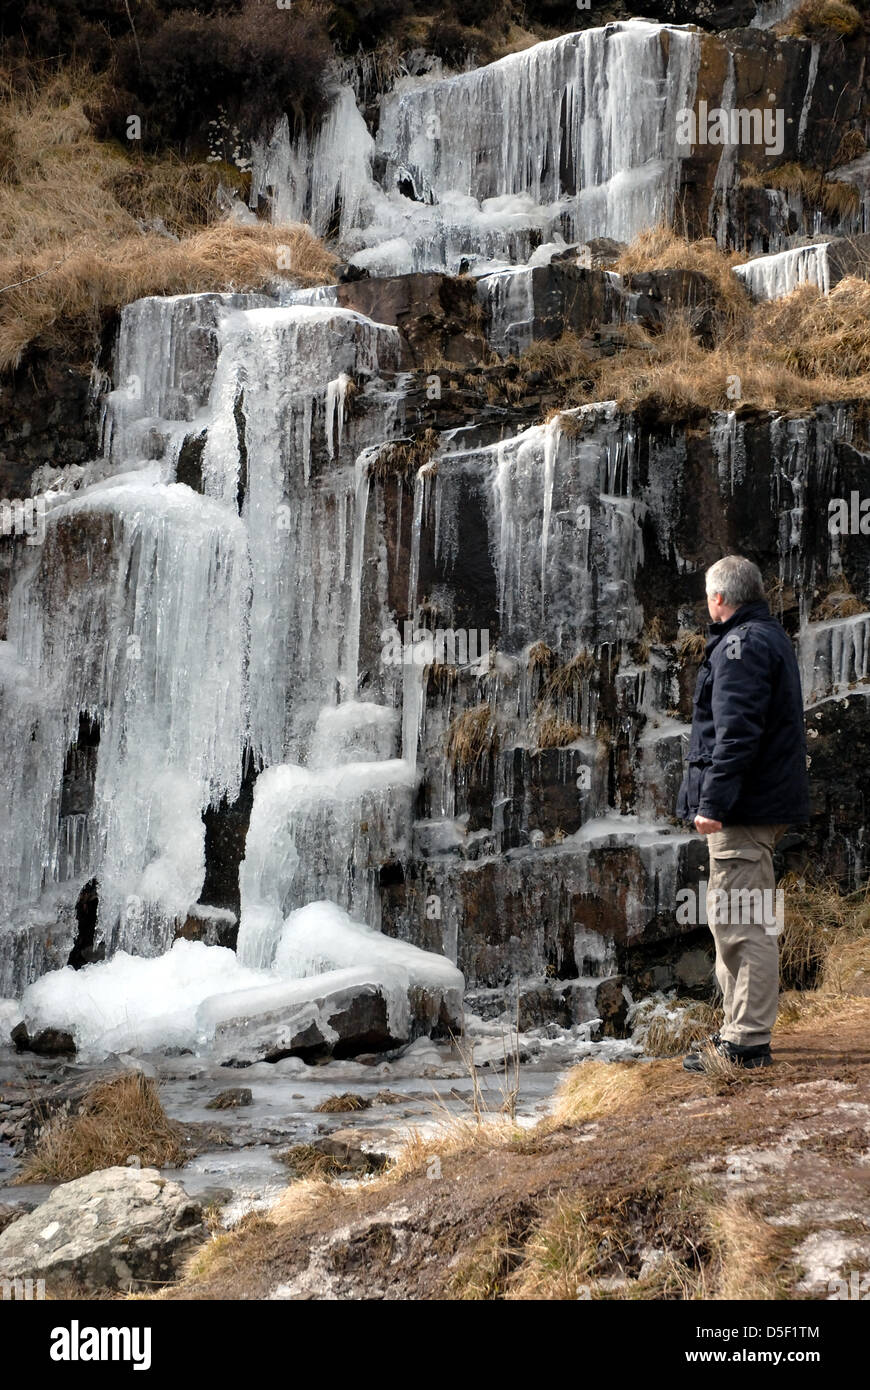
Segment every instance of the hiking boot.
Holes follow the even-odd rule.
[[[751,1046],[742,1046],[720,1038],[713,1046],[715,1052],[740,1067],[751,1069],[772,1065],[772,1057],[769,1043]],[[683,1060],[683,1070],[702,1073],[707,1072],[706,1057],[701,1050],[689,1053]]]
[[[718,1030],[706,1038],[693,1041],[689,1047],[689,1053],[701,1053],[706,1046],[717,1047],[721,1039]]]

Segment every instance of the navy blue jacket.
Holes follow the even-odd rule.
[[[809,796],[803,704],[798,667],[792,643],[763,600],[742,605],[726,622],[710,624],[705,657],[697,677],[687,769],[678,796],[677,815],[690,822],[697,814],[728,824],[794,824],[809,819]]]

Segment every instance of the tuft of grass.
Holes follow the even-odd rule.
[[[530,675],[540,672],[545,675],[550,671],[556,662],[556,655],[549,646],[541,640],[531,646],[529,650],[527,668]]]
[[[656,1064],[586,1060],[571,1069],[560,1086],[549,1121],[554,1127],[573,1125],[600,1116],[610,1114],[640,1099],[661,1079],[663,1074]]]
[[[43,1131],[20,1173],[12,1180],[18,1184],[72,1180],[104,1168],[124,1165],[131,1155],[137,1155],[145,1167],[179,1166],[187,1156],[180,1126],[168,1119],[160,1101],[157,1082],[134,1071],[98,1084],[88,1092],[80,1110],[72,1116],[53,1117]]]
[[[708,1209],[708,1222],[710,1231],[712,1288],[705,1296],[716,1301],[744,1300],[769,1301],[788,1297],[788,1286],[786,1277],[787,1241],[781,1229],[773,1226],[743,1197],[722,1200],[721,1194],[710,1198]]]
[[[589,354],[582,347],[578,337],[570,333],[563,333],[559,339],[534,341],[521,357],[524,370],[541,373],[548,382],[574,377],[582,377],[588,374],[591,360]]]
[[[641,1044],[648,1055],[659,1057],[671,1057],[685,1054],[692,1043],[711,1035],[722,1022],[722,1009],[705,1001],[679,998],[665,1001],[660,1000],[648,1007],[648,1001],[640,1001],[631,1015],[633,1040]]]
[[[796,162],[788,162],[774,169],[748,174],[740,182],[747,188],[758,187],[779,189],[794,197],[799,196],[805,204],[824,213],[828,217],[839,222],[855,214],[860,207],[860,192],[856,185],[842,180],[829,179],[824,172]]]
[[[372,461],[370,469],[372,475],[382,480],[398,478],[408,481],[412,480],[420,469],[430,462],[438,447],[440,438],[438,431],[428,428],[416,437],[390,442],[382,447]]]
[[[788,370],[816,379],[832,378],[848,380],[870,374],[870,283],[853,276],[844,277],[826,296],[814,285],[807,284],[799,287],[789,296],[759,307],[759,325],[768,345],[768,351]]]
[[[788,36],[799,36],[821,39],[835,37],[845,38],[855,36],[863,26],[862,16],[854,6],[842,0],[804,0],[778,31]]]
[[[238,1286],[238,1281],[244,1278],[244,1264],[252,1258],[252,1239],[263,1244],[274,1231],[274,1224],[271,1211],[267,1214],[257,1211],[247,1213],[232,1229],[214,1234],[207,1242],[192,1253],[182,1272],[182,1281],[196,1283],[225,1275],[230,1286]],[[159,1291],[154,1297],[160,1300],[161,1295]]]
[[[682,628],[678,633],[676,646],[678,659],[681,666],[696,665],[700,663],[704,657],[707,638],[703,633],[690,631]]]
[[[310,1145],[298,1144],[276,1154],[278,1159],[293,1171],[298,1179],[305,1180],[313,1178],[326,1179],[337,1175],[347,1169],[335,1155],[326,1153]]]
[[[499,744],[498,732],[490,705],[485,702],[462,713],[453,720],[447,732],[447,756],[453,770],[458,768],[473,769],[479,767],[485,759],[497,751]]]
[[[582,736],[583,730],[577,723],[562,718],[553,710],[538,706],[531,724],[531,735],[535,750],[540,751],[551,748],[565,747]]]
[[[660,224],[640,233],[614,264],[616,271],[622,275],[658,270],[679,269],[699,272],[710,280],[720,312],[727,321],[735,322],[745,317],[751,308],[751,300],[743,284],[733,273],[733,267],[748,258],[737,252],[723,252],[712,237],[691,241],[679,236],[668,225]]]
[[[832,167],[837,168],[861,157],[867,150],[867,143],[861,131],[854,127],[844,132],[832,163]]]
[[[595,654],[585,648],[580,651],[568,662],[555,668],[551,673],[545,686],[544,695],[547,700],[573,698],[578,694],[584,682],[592,675],[596,668]]]
[[[810,884],[789,873],[780,882],[784,897],[784,924],[780,939],[780,981],[782,990],[820,988],[823,992],[838,994],[863,993],[870,981],[870,890],[864,889],[848,897],[841,896],[835,883],[827,881]]]
[[[605,1207],[593,1212],[585,1199],[564,1195],[556,1198],[546,1216],[531,1234],[524,1247],[522,1264],[512,1278],[508,1295],[509,1300],[576,1300],[581,1286],[589,1287],[618,1257],[626,1258],[623,1230],[614,1212]]]
[[[512,1236],[510,1224],[505,1222],[492,1226],[460,1261],[450,1280],[451,1295],[462,1301],[491,1301],[505,1298],[509,1276],[522,1258],[522,1247]]]
[[[328,1097],[315,1108],[315,1113],[335,1113],[354,1112],[369,1108],[372,1104],[371,1100],[356,1093],[347,1092]]]

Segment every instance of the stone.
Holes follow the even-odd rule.
[[[462,985],[457,971],[455,987],[439,989],[410,985],[401,971],[381,983],[366,977],[365,971],[354,981],[352,971],[331,972],[332,979],[312,977],[307,991],[296,991],[296,998],[250,1017],[225,1017],[216,1023],[214,1047],[224,1066],[246,1067],[260,1061],[273,1063],[293,1055],[311,1063],[391,1050],[425,1035],[443,1037],[462,1032]],[[406,993],[406,1004],[399,1000],[402,987]],[[336,982],[335,975],[350,977]]]
[[[437,273],[416,273],[386,278],[367,278],[339,284],[337,297],[340,307],[356,310],[378,322],[397,326],[401,335],[406,367],[423,367],[429,359],[469,365],[485,358],[485,342],[479,325],[475,283],[472,279]]]
[[[242,1087],[235,1087],[223,1090],[208,1103],[205,1108],[218,1110],[250,1106],[253,1102],[252,1092],[250,1088]]]
[[[183,1258],[207,1235],[199,1202],[192,1200],[178,1183],[165,1180],[155,1168],[140,1169],[115,1166],[57,1186],[45,1202],[0,1232],[0,1278],[44,1278],[49,1292],[67,1284],[92,1295],[107,1290],[147,1289],[176,1276]]]
[[[626,1020],[628,1008],[628,1000],[624,986],[623,976],[611,976],[600,983],[596,992],[596,1006],[598,1014],[602,1021],[601,1031],[604,1036],[623,1037],[628,1035]]]
[[[10,1033],[10,1038],[19,1052],[26,1051],[45,1056],[70,1055],[77,1051],[73,1036],[64,1030],[53,1028],[44,1028],[32,1036],[28,1032],[26,1025],[22,1020]]]

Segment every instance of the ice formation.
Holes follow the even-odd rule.
[[[830,270],[828,258],[829,243],[823,242],[788,250],[772,255],[760,257],[734,267],[734,272],[744,283],[752,295],[758,299],[774,299],[786,296],[799,286],[807,283],[815,285],[824,293],[828,293],[830,286]]]
[[[255,159],[253,196],[272,190],[276,221],[307,219],[323,234],[337,205],[341,209],[340,241],[354,261],[376,275],[437,267],[456,270],[462,260],[527,262],[537,241],[609,236],[628,241],[643,227],[670,217],[681,168],[675,134],[678,111],[693,104],[700,49],[699,35],[690,30],[635,20],[557,37],[468,73],[444,78],[405,78],[382,99],[378,135],[371,137],[349,87],[340,89],[313,145],[306,139],[294,145],[285,121]]]
[[[105,398],[102,457],[81,469],[81,485],[47,500],[46,535],[17,572],[6,642],[0,643],[0,731],[8,792],[0,836],[0,995],[22,995],[27,1026],[70,1027],[85,1052],[171,1045],[197,1048],[280,1010],[321,1019],[320,998],[331,989],[383,987],[398,1031],[414,990],[458,990],[466,884],[504,850],[491,890],[500,923],[520,905],[536,931],[500,944],[499,970],[518,976],[562,964],[592,1009],[598,980],[617,966],[613,941],[577,917],[572,902],[615,896],[627,939],[673,898],[690,839],[661,823],[686,727],[665,713],[679,701],[667,660],[651,641],[646,662],[627,650],[645,637],[641,578],[650,536],[678,574],[692,566],[676,552],[674,496],[687,449],[682,438],[648,440],[614,402],[597,402],[507,437],[449,430],[414,482],[412,517],[371,469],[383,445],[409,433],[398,330],[339,305],[343,285],[300,290],[277,284],[268,295],[184,295],[139,300],[123,309],[112,390]],[[504,357],[524,350],[535,336],[535,287],[565,245],[607,235],[623,241],[672,214],[681,172],[675,133],[678,111],[693,106],[702,39],[696,30],[638,20],[561,36],[469,73],[402,78],[384,98],[373,135],[349,86],[339,87],[319,131],[292,141],[286,121],[256,154],[252,197],[268,194],[276,221],[309,220],[320,234],[337,228],[341,254],[374,275],[429,268],[472,271],[492,350]],[[563,710],[573,738],[551,753],[578,780],[579,828],[550,844],[538,827],[513,840],[521,758],[533,752],[533,729],[493,762],[493,824],[475,830],[458,810],[458,775],[443,754],[449,723],[464,707],[428,698],[417,638],[399,638],[401,672],[378,669],[369,647],[402,605],[415,629],[424,595],[450,607],[450,581],[464,556],[471,497],[482,566],[492,561],[490,610],[499,638],[450,664],[476,669],[481,704],[496,714],[502,680],[527,728],[535,710],[528,655],[541,642],[572,675]],[[840,408],[815,419],[771,416],[770,510],[777,524],[781,584],[800,593],[802,667],[808,700],[838,697],[868,678],[868,615],[810,624],[807,606],[824,555],[808,500],[813,469],[826,478],[847,422]],[[207,814],[239,796],[245,768],[257,773],[241,871],[238,952],[175,938],[188,919],[202,926]],[[403,866],[423,842],[439,913],[426,938],[443,956],[380,933],[383,870],[404,886]],[[830,287],[826,242],[753,259],[735,271],[755,297],[775,298],[806,282]],[[599,686],[605,666],[636,778],[636,817],[620,813],[599,726]],[[726,502],[748,483],[745,426],[738,411],[714,414],[709,441],[715,487]],[[98,883],[96,938],[106,962],[44,973],[52,934],[61,960],[71,954],[80,891]],[[726,146],[718,167],[711,214],[726,240],[735,162]],[[612,274],[605,288],[616,317],[634,313],[638,299]],[[798,139],[808,122],[820,58],[811,46]],[[407,592],[396,597],[387,541],[407,560]],[[758,6],[759,25],[786,13],[790,0]],[[789,221],[788,196],[769,191],[783,225]],[[418,762],[430,773],[421,810]],[[623,882],[607,878],[611,863],[627,865]],[[722,99],[737,89],[732,60]],[[15,1018],[15,1004],[1,1000],[0,1019]]]
[[[357,990],[373,985],[382,989],[387,999],[391,1029],[397,1039],[408,1035],[410,989],[429,990],[434,996],[462,996],[462,975],[447,959],[384,935],[352,918],[334,903],[319,900],[290,915],[282,930],[273,971],[251,969],[232,950],[181,939],[159,957],[145,958],[118,951],[110,961],[90,965],[77,972],[69,967],[47,973],[25,990],[20,1006],[0,999],[0,1019],[23,1019],[32,1034],[49,1025],[71,1032],[83,1057],[177,1046],[197,1050],[211,1045],[216,1028],[231,1025],[240,1030],[260,1016],[316,1008],[316,1001],[341,990]]]

